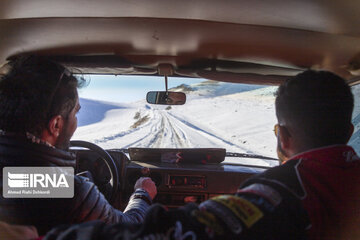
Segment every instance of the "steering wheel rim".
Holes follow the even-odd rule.
[[[116,197],[116,193],[119,187],[119,179],[120,179],[117,167],[116,166],[115,162],[109,153],[97,145],[86,141],[78,140],[73,140],[71,141],[70,142],[70,146],[73,147],[79,147],[86,148],[95,152],[100,155],[101,159],[103,159],[107,166],[110,171],[113,183],[109,199],[108,200],[110,204],[114,203]]]

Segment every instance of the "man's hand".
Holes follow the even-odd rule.
[[[148,192],[148,193],[151,198],[153,200],[157,193],[157,189],[154,182],[148,177],[140,177],[136,182],[134,188],[135,190],[140,188]]]

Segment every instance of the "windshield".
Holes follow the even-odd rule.
[[[79,139],[92,142],[106,149],[117,149],[135,147],[158,148],[225,148],[227,152],[232,152],[254,154],[276,158],[276,139],[272,128],[276,122],[274,103],[274,93],[277,87],[218,82],[202,79],[180,78],[169,78],[169,90],[186,92],[187,100],[184,105],[169,106],[148,104],[145,99],[148,91],[165,90],[165,79],[161,77],[131,76],[85,76],[91,78],[89,85],[85,88],[79,90],[81,109],[78,115],[78,128],[72,139]],[[227,157],[225,161],[245,164],[270,166],[277,165],[276,161]]]

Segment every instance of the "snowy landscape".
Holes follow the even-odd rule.
[[[162,148],[204,148],[215,147],[224,148],[229,152],[257,154],[270,157],[276,157],[276,139],[272,128],[276,122],[274,106],[274,93],[277,87],[267,87],[227,83],[219,83],[211,81],[205,81],[201,83],[190,85],[182,85],[170,90],[175,91],[184,91],[187,95],[187,101],[185,105],[169,106],[148,104],[145,99],[130,103],[118,103],[106,102],[81,98],[80,103],[82,107],[78,117],[78,128],[72,139],[79,139],[92,142],[106,149],[137,147]],[[245,159],[241,162],[251,164],[257,163],[268,165],[261,160],[251,159]]]
[[[79,139],[92,142],[106,149],[137,147],[158,148],[204,148],[215,147],[224,148],[229,152],[256,154],[276,158],[276,139],[272,128],[276,122],[274,104],[276,87],[266,87],[208,81],[191,85],[180,85],[171,91],[184,91],[187,95],[186,105],[175,106],[152,105],[147,103],[146,99],[130,103],[116,103],[80,98],[82,108],[78,116],[78,128],[72,139]],[[242,163],[251,164],[272,165],[277,163],[254,159],[241,159]],[[357,103],[354,111],[355,129],[359,130],[360,110]],[[352,140],[352,144],[359,144],[359,131],[357,131]],[[226,161],[235,162],[240,160],[230,158]],[[355,89],[354,93],[358,95],[359,89]]]

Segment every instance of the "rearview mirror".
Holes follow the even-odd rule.
[[[152,91],[147,93],[147,97],[146,98],[148,103],[153,104],[172,105],[183,105],[186,101],[186,97],[185,93],[181,92],[176,92],[156,91]]]

